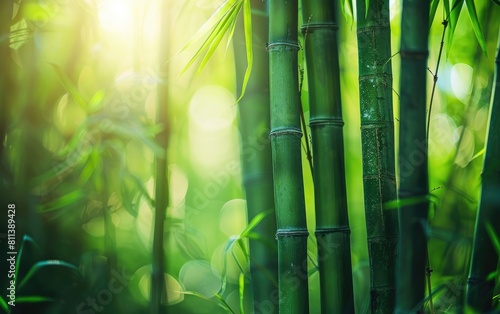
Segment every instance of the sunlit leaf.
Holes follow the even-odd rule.
[[[236,314],[227,303],[223,297],[220,294],[216,293],[213,295],[220,301],[219,305],[225,310],[229,313],[234,314]]]
[[[181,74],[185,72],[198,58],[203,52],[213,46],[214,42],[216,41],[220,42],[224,36],[226,31],[230,25],[231,17],[233,17],[232,13],[234,12],[237,7],[241,8],[241,0],[231,3],[229,1],[225,1],[206,23],[202,27],[191,41],[187,43],[183,49],[184,50],[194,42],[199,40],[197,36],[202,36],[207,30],[208,25],[214,24],[213,19],[216,20],[215,25],[208,28],[212,28],[212,30],[205,41],[203,42],[201,46],[187,64],[181,73]],[[218,15],[222,13],[222,17],[218,18]],[[202,66],[200,65],[198,72],[201,70]],[[205,58],[208,54],[206,52]]]
[[[244,300],[245,282],[245,277],[243,273],[241,273],[239,277],[239,298],[240,314],[244,314],[245,313],[244,304]]]
[[[469,13],[469,17],[470,17],[474,32],[481,48],[485,56],[487,57],[486,41],[485,40],[484,35],[481,29],[474,2],[473,0],[465,0],[466,5]]]
[[[105,91],[102,89],[98,89],[100,90],[97,90],[95,94],[94,94],[89,102],[88,107],[88,113],[93,113],[99,110],[103,107],[104,103],[103,99],[104,101]]]
[[[394,200],[384,203],[383,208],[386,209],[397,209],[399,208],[413,205],[430,202],[436,205],[438,201],[437,197],[431,194],[427,194],[427,195],[418,196],[401,199]]]
[[[236,102],[239,102],[244,95],[249,81],[253,65],[253,57],[252,36],[252,32],[251,11],[250,0],[244,0],[244,26],[245,40],[247,60],[247,67],[245,72],[244,79],[242,85],[241,94],[239,98]]]
[[[214,29],[214,30],[207,40],[202,46],[199,51],[201,51],[208,49],[198,68],[197,74],[201,72],[201,71],[207,63],[226,34],[231,25],[237,17],[242,5],[241,0],[232,6],[225,17]],[[193,57],[193,62],[197,56]]]
[[[247,236],[263,219],[274,212],[274,210],[269,210],[261,212],[257,215],[248,223],[247,227],[243,230],[239,236],[241,238],[243,238]]]
[[[58,65],[53,63],[49,63],[54,69],[61,84],[68,93],[72,96],[75,101],[82,109],[86,110],[87,108],[87,102],[79,92],[75,85],[71,81],[63,69]]]
[[[432,0],[430,9],[429,22],[429,28],[432,25],[435,15],[438,5],[440,1],[441,0]],[[446,3],[449,1],[447,0],[442,0]]]
[[[43,213],[52,211],[60,209],[75,203],[79,201],[84,195],[83,191],[81,190],[75,190],[56,199],[40,205],[39,209],[40,210],[38,211]]]

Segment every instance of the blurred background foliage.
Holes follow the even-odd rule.
[[[13,313],[66,313],[82,310],[92,311],[87,298],[96,298],[104,313],[147,313],[152,250],[153,162],[155,154],[167,154],[169,163],[170,201],[167,217],[167,271],[168,303],[174,313],[226,313],[229,306],[235,314],[240,312],[240,273],[249,284],[247,246],[229,245],[247,226],[246,200],[241,182],[240,139],[237,122],[236,84],[232,43],[223,41],[200,73],[195,65],[181,73],[196,51],[196,44],[183,48],[222,2],[209,0],[171,1],[168,15],[173,28],[167,33],[159,29],[159,0],[138,1],[130,0],[15,0],[10,40],[10,57],[0,60],[0,69],[8,69],[8,81],[0,89],[7,100],[4,104],[6,137],[1,169],[2,187],[1,204],[16,203],[17,246],[25,234],[34,240],[24,250],[20,274],[26,274],[30,266],[41,260],[61,260],[77,266],[81,277],[59,268],[37,273],[24,288],[18,288],[17,297],[36,294],[56,300],[31,303],[19,302]],[[429,148],[431,193],[435,196],[429,229],[433,298],[436,311],[451,311],[462,302],[470,258],[473,229],[478,201],[496,42],[499,28],[500,8],[488,0],[477,0],[475,4],[485,39],[488,58],[482,52],[467,14],[461,14],[451,42],[446,42],[431,118]],[[341,21],[339,37],[348,202],[350,219],[355,302],[357,313],[367,313],[369,308],[369,274],[363,201],[359,109],[356,31],[354,16],[348,9]],[[152,140],[159,129],[155,124],[156,87],[158,82],[158,44],[167,40],[170,48],[168,81],[171,130],[169,148],[166,152]],[[391,0],[391,20],[396,138],[398,134],[399,44],[401,3]],[[310,261],[316,261],[315,225],[312,177],[304,154],[303,163]],[[440,4],[430,30],[430,69],[435,67],[442,34],[443,8]],[[310,313],[319,313],[318,277],[314,263],[310,262]],[[122,291],[105,295],[100,292],[121,273]],[[245,289],[244,308],[250,313],[251,289]],[[307,88],[304,84],[302,100],[308,118]],[[105,277],[105,263],[114,260],[114,270]],[[3,214],[0,230],[6,235],[6,218]],[[249,144],[258,152],[259,142],[265,138]],[[300,67],[305,68],[301,50],[299,57]],[[428,84],[431,91],[432,76],[429,72]],[[0,41],[10,39],[1,33]],[[8,285],[2,278],[2,289]]]

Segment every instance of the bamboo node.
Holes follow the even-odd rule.
[[[330,125],[342,127],[344,126],[344,123],[342,119],[340,118],[311,118],[309,123],[311,128],[315,127],[316,126],[323,126]]]
[[[300,138],[302,137],[302,132],[300,129],[292,127],[286,127],[288,128],[283,128],[272,130],[269,135],[270,138],[280,136],[288,135],[297,136]]]
[[[267,44],[266,48],[268,51],[279,50],[294,50],[298,51],[300,48],[300,47],[296,42],[280,41],[277,41]]]
[[[315,230],[315,234],[316,236],[320,236],[335,233],[343,233],[350,234],[351,232],[350,228],[346,226],[340,226],[342,227],[328,228],[318,228]]]
[[[296,229],[294,230],[278,230],[276,233],[276,238],[283,237],[307,237],[309,236],[309,232],[305,229]]]
[[[303,25],[301,28],[301,32],[304,34],[313,32],[315,30],[333,30],[335,31],[339,29],[338,25],[335,23],[308,23]]]

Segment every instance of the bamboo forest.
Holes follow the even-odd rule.
[[[500,313],[500,0],[0,0],[0,314],[231,314]]]

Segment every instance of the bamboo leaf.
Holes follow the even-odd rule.
[[[368,16],[370,1],[371,0],[365,0],[365,19]],[[352,8],[352,4],[351,2],[351,6]],[[353,14],[354,16],[354,11]]]
[[[220,294],[216,293],[213,295],[220,301],[219,306],[220,306],[224,309],[229,313],[234,314],[236,314],[231,308]]]
[[[486,229],[494,247],[498,255],[499,253],[500,255],[500,243],[499,239],[496,234],[492,226],[488,221],[486,224]]]
[[[23,256],[23,251],[24,253],[26,243],[29,243],[38,248],[38,246],[34,240],[28,235],[25,234],[23,237],[20,248],[17,254],[16,263],[16,267],[14,276],[17,280],[18,276],[18,272],[20,268],[20,264]]]
[[[24,296],[16,297],[16,302],[21,303],[30,303],[49,302],[55,302],[56,300],[52,298],[43,296],[38,296],[35,295],[31,296]]]
[[[455,29],[461,12],[464,0],[455,0],[452,5],[451,10],[449,5],[448,3],[445,7],[446,13],[446,20],[448,20],[450,29],[447,36],[446,43],[447,48],[448,46],[447,53],[448,54],[449,54]],[[446,0],[445,3],[447,2]]]
[[[485,40],[484,35],[481,29],[474,2],[473,0],[465,0],[466,5],[469,13],[469,17],[470,17],[474,32],[481,48],[485,56],[487,57],[486,41]]]
[[[427,194],[427,195],[411,197],[407,198],[394,200],[384,203],[383,208],[386,209],[396,209],[407,206],[423,203],[430,202],[434,204],[435,206],[438,202],[438,198],[435,196],[431,194]]]
[[[60,197],[45,204],[40,205],[38,211],[42,213],[44,213],[60,209],[79,201],[84,195],[82,190],[76,190],[72,192],[71,192]]]
[[[88,113],[92,113],[96,112],[102,108],[104,104],[105,91],[101,89],[97,90],[89,102],[88,107]]]
[[[184,46],[179,53],[184,51],[205,36],[216,24],[220,22],[220,21],[229,9],[227,6],[231,6],[235,4],[232,4],[227,0],[210,16],[210,17],[202,26],[190,40]],[[220,13],[223,15],[219,18]]]
[[[244,0],[244,6],[243,10],[244,18],[244,27],[245,39],[247,62],[247,66],[244,77],[241,90],[241,94],[236,102],[239,102],[244,95],[250,78],[251,72],[253,65],[253,58],[252,35],[252,24],[251,9],[250,0]]]
[[[432,0],[431,5],[429,19],[429,27],[431,27],[432,23],[433,23],[436,11],[439,4],[440,0]],[[449,2],[447,1],[449,0],[444,0],[445,3]]]
[[[4,301],[3,296],[0,296],[0,308],[2,308],[6,313],[10,314],[10,312],[11,312],[9,307],[5,300]]]
[[[241,0],[232,3],[227,10],[223,12],[221,17],[215,24],[215,25],[205,41],[204,42],[187,64],[181,73],[181,75],[186,72],[189,67],[195,62],[202,53],[204,51],[209,48],[214,46],[214,43],[217,39],[219,43],[230,24],[229,25],[231,15],[234,11],[237,6],[241,7]],[[222,11],[228,4],[229,6],[229,1],[225,1],[216,13]],[[201,70],[202,66],[200,65],[198,72]],[[191,41],[185,46],[191,45]],[[206,55],[209,55],[208,51]]]
[[[485,150],[484,146],[480,151],[475,154],[471,159],[471,161],[483,155],[484,155],[485,151]]]
[[[70,270],[76,271],[76,273],[80,273],[78,268],[72,264],[63,261],[57,260],[44,260],[46,261],[41,261],[34,264],[30,269],[19,285],[17,289],[21,289],[31,278],[34,275],[42,269],[52,266],[66,268]]]
[[[244,297],[245,281],[245,277],[243,273],[240,273],[239,280],[239,298],[240,314],[244,314],[245,313],[244,304]]]
[[[263,219],[267,216],[274,212],[273,210],[268,210],[262,212],[257,215],[248,223],[247,227],[243,230],[239,236],[241,238],[247,237],[247,236]]]
[[[61,84],[64,88],[72,97],[80,107],[86,111],[87,107],[87,102],[83,97],[78,91],[76,87],[71,81],[67,75],[62,68],[58,65],[53,63],[49,63],[54,69]]]

